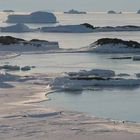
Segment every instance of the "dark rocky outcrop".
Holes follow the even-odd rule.
[[[17,44],[18,44],[25,41],[24,39],[17,38],[10,36],[0,36],[0,44],[4,45]]]

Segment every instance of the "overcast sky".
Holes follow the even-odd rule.
[[[110,10],[123,11],[138,11],[136,10],[140,9],[140,0],[0,0],[0,8],[1,10],[8,9],[12,9],[18,11],[26,11],[43,10],[50,10],[61,11],[70,9],[74,8],[74,9],[92,11],[106,11]]]

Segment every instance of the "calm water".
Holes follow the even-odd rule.
[[[62,92],[50,94],[49,96],[52,100],[41,104],[50,107],[61,108],[85,112],[96,116],[108,118],[123,119],[134,121],[140,121],[140,112],[138,108],[140,105],[140,88],[128,89],[118,89],[106,89],[91,91],[84,91],[81,93],[67,93]],[[98,68],[111,69],[116,71],[116,73],[127,73],[132,74],[140,72],[140,61],[135,62],[131,60],[113,60],[107,59],[114,56],[123,56],[120,54],[100,54],[84,53],[82,54],[45,54],[23,55],[19,57],[9,60],[0,60],[1,65],[7,63],[14,65],[21,65],[19,66],[32,65],[37,67],[29,72],[33,73],[40,72],[44,73],[53,72],[78,71],[81,69],[89,69]],[[95,41],[100,38],[105,37],[114,37],[129,40],[133,40],[140,41],[140,32],[113,32],[111,33],[87,33],[83,34],[53,33],[27,33],[13,34],[5,33],[7,34],[0,33],[0,35],[10,35],[26,39],[38,38],[39,39],[44,39],[52,41],[59,41],[60,47],[65,48],[78,48],[89,44]],[[130,25],[140,25],[140,15],[131,13],[127,14],[117,15],[113,15],[94,13],[90,13],[86,15],[70,15],[66,14],[56,13],[57,18],[61,22],[58,24],[77,24],[86,22],[91,24],[95,26],[107,26]],[[1,22],[7,17],[1,13],[0,18],[1,21],[0,26],[4,26],[9,25]],[[55,25],[33,24],[28,25],[32,27],[49,26],[53,26]],[[134,56],[131,54],[126,54],[126,56]]]

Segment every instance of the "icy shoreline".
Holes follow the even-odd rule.
[[[47,79],[48,75],[34,74],[36,75],[31,75],[27,77],[12,75],[4,75],[8,78],[9,77],[10,79],[5,79],[7,84],[11,84],[13,86],[9,89],[5,88],[0,88],[0,96],[3,98],[0,98],[1,104],[0,111],[1,133],[0,138],[7,139],[10,137],[14,140],[14,138],[27,139],[27,136],[31,140],[35,139],[41,135],[41,140],[45,140],[49,133],[49,140],[54,140],[61,139],[70,135],[73,140],[79,139],[83,140],[87,139],[92,140],[94,136],[99,140],[104,138],[106,140],[110,139],[110,140],[114,139],[114,135],[116,138],[115,140],[123,138],[126,136],[128,140],[131,140],[131,136],[133,133],[133,138],[139,138],[140,133],[139,128],[139,123],[129,122],[122,120],[105,119],[99,118],[92,116],[87,115],[83,113],[73,111],[61,110],[43,107],[38,104],[33,104],[48,100],[45,96],[45,88],[47,84],[43,83],[44,82],[48,83]],[[19,79],[23,79],[24,77],[24,81],[20,82],[19,83]],[[37,82],[37,79],[41,80],[39,85]],[[80,133],[79,130],[83,132],[85,133]],[[78,136],[74,133],[79,133]],[[42,135],[43,132],[43,137]]]

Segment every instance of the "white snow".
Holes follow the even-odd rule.
[[[34,12],[28,15],[17,15],[15,14],[9,15],[7,20],[6,21],[6,22],[11,23],[56,23],[57,21],[55,15],[52,13],[41,11],[36,11],[38,12]]]
[[[34,30],[31,29],[26,25],[22,23],[18,23],[15,25],[5,27],[1,27],[1,32],[13,32],[17,33],[24,32],[30,32]]]

